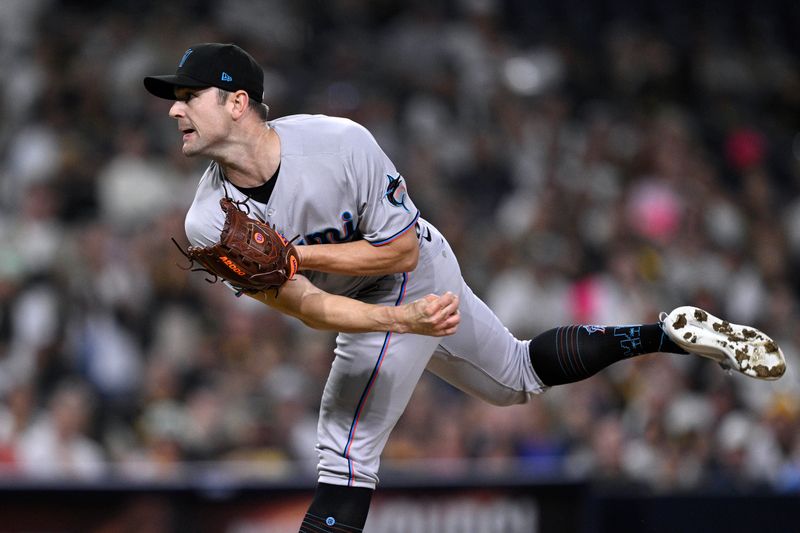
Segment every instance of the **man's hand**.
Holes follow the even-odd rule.
[[[446,336],[455,333],[460,322],[460,315],[458,310],[459,298],[450,291],[440,296],[431,294],[400,307],[400,326],[395,330],[402,333],[411,333],[432,336]]]

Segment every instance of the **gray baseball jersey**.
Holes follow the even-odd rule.
[[[394,425],[400,417],[423,371],[427,369],[460,389],[498,405],[521,403],[545,389],[529,364],[527,341],[516,340],[482,301],[475,296],[463,280],[457,261],[445,238],[421,216],[410,198],[405,181],[366,129],[350,120],[317,115],[294,115],[270,121],[281,142],[280,170],[266,204],[250,198],[226,181],[217,163],[212,163],[202,177],[194,201],[186,217],[186,233],[192,245],[208,245],[217,242],[225,220],[218,201],[224,196],[247,202],[254,214],[274,225],[287,237],[300,235],[302,244],[337,243],[363,239],[378,247],[410,231],[416,232],[421,250],[417,268],[410,272],[381,276],[351,276],[302,271],[317,286],[329,292],[376,304],[397,305],[434,293],[441,294],[448,290],[460,296],[461,325],[455,335],[442,338],[392,333],[338,334],[334,360],[323,395],[318,428],[319,480],[326,483],[375,488],[380,455]]]

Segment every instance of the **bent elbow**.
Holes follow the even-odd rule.
[[[409,272],[415,270],[418,264],[419,258],[419,249],[415,241],[414,246],[409,248],[396,262],[397,268],[396,267],[397,272]]]
[[[416,269],[418,262],[419,257],[417,253],[413,258],[407,257],[404,262],[400,265],[399,272],[410,272]]]
[[[385,245],[380,245],[381,250],[379,259],[375,265],[375,273],[388,274],[407,272],[413,271],[417,266],[419,258],[419,243],[414,231],[408,231],[397,239]]]

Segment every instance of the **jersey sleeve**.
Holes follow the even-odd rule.
[[[357,201],[359,205],[359,227],[364,239],[376,246],[387,244],[413,228],[420,214],[409,195],[406,182],[369,132],[361,126],[355,126],[349,137],[352,142],[352,170],[355,180]]]

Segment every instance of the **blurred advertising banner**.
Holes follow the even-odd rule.
[[[376,493],[364,533],[703,533],[715,531],[730,533],[761,531],[794,533],[800,520],[800,495],[760,491],[686,491],[678,493],[654,492],[633,486],[567,483],[521,483],[519,479],[507,478],[505,484],[451,484],[431,476],[426,483],[389,483]],[[90,483],[35,483],[0,479],[0,533],[296,533],[311,498],[313,484],[254,482],[242,484],[200,482],[144,485],[122,482]]]

